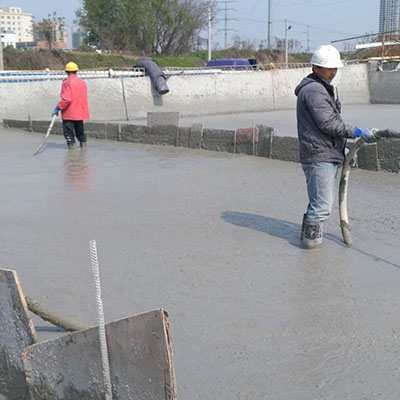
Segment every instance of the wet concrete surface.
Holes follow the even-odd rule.
[[[96,239],[106,322],[159,307],[169,310],[179,398],[191,400],[223,400],[398,399],[400,388],[400,290],[400,179],[399,175],[358,170],[351,172],[348,203],[354,242],[353,248],[345,248],[341,240],[337,203],[325,228],[324,248],[313,251],[299,249],[300,223],[307,203],[304,178],[299,164],[248,156],[175,148],[90,140],[87,151],[67,151],[62,137],[50,136],[44,152],[32,157],[43,135],[1,128],[0,185],[1,198],[0,267],[17,271],[24,292],[67,316],[91,325],[97,324],[94,282],[91,274],[89,241]],[[35,317],[39,336],[42,341],[59,333]]]
[[[205,128],[226,129],[234,129],[251,127],[258,124],[274,127],[276,135],[283,136],[297,137],[296,118],[296,110],[276,110],[278,111],[261,112],[253,113],[216,115],[212,116],[190,117],[180,117],[180,126],[189,126],[196,123],[203,123]],[[388,128],[399,131],[400,127],[398,115],[400,111],[400,104],[353,104],[342,106],[342,115],[345,122],[354,125],[361,127],[374,127],[382,129]],[[146,125],[146,120],[139,120],[132,123]]]

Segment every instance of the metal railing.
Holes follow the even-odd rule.
[[[0,72],[0,83],[13,83],[26,82],[41,81],[64,80],[66,77],[65,71],[61,70],[55,71],[46,70],[42,71],[4,71]],[[91,70],[83,70],[79,71],[79,76],[83,79],[115,78],[126,77],[141,77],[145,76],[145,70],[141,68],[130,68],[128,69],[121,69],[115,70],[111,69]]]
[[[162,69],[164,74],[168,76],[181,75],[207,75],[240,73],[264,71],[278,69],[293,69],[310,67],[310,63],[289,63],[287,66],[283,63],[271,63],[267,64],[260,64],[252,66],[242,66],[238,69],[231,66],[227,67],[192,67],[188,68],[170,67],[166,67]],[[25,82],[61,80],[65,79],[67,74],[62,70],[47,70],[23,71],[0,71],[0,83],[20,83]],[[115,69],[110,68],[104,69],[79,70],[79,77],[84,79],[125,78],[149,76],[143,68],[121,68]]]

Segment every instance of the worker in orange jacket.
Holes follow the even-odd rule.
[[[69,149],[73,149],[75,146],[75,135],[78,140],[81,147],[85,147],[87,143],[87,139],[84,130],[83,120],[87,120],[90,119],[87,96],[87,87],[85,82],[77,76],[77,72],[79,69],[77,64],[73,62],[70,62],[66,64],[65,70],[68,77],[62,82],[61,96],[61,100],[57,105],[53,111],[52,116],[57,115],[61,111],[63,123],[63,132]]]

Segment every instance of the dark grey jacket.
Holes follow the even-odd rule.
[[[314,72],[302,80],[295,90],[297,98],[297,127],[300,146],[300,160],[302,163],[321,162],[334,162],[343,163],[344,159],[344,151],[347,139],[353,137],[354,128],[350,125],[344,123],[340,115],[340,106],[335,102],[334,87]]]

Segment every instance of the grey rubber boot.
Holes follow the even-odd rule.
[[[316,221],[304,221],[303,226],[301,240],[301,248],[306,249],[313,249],[322,246],[323,238],[323,223]]]

